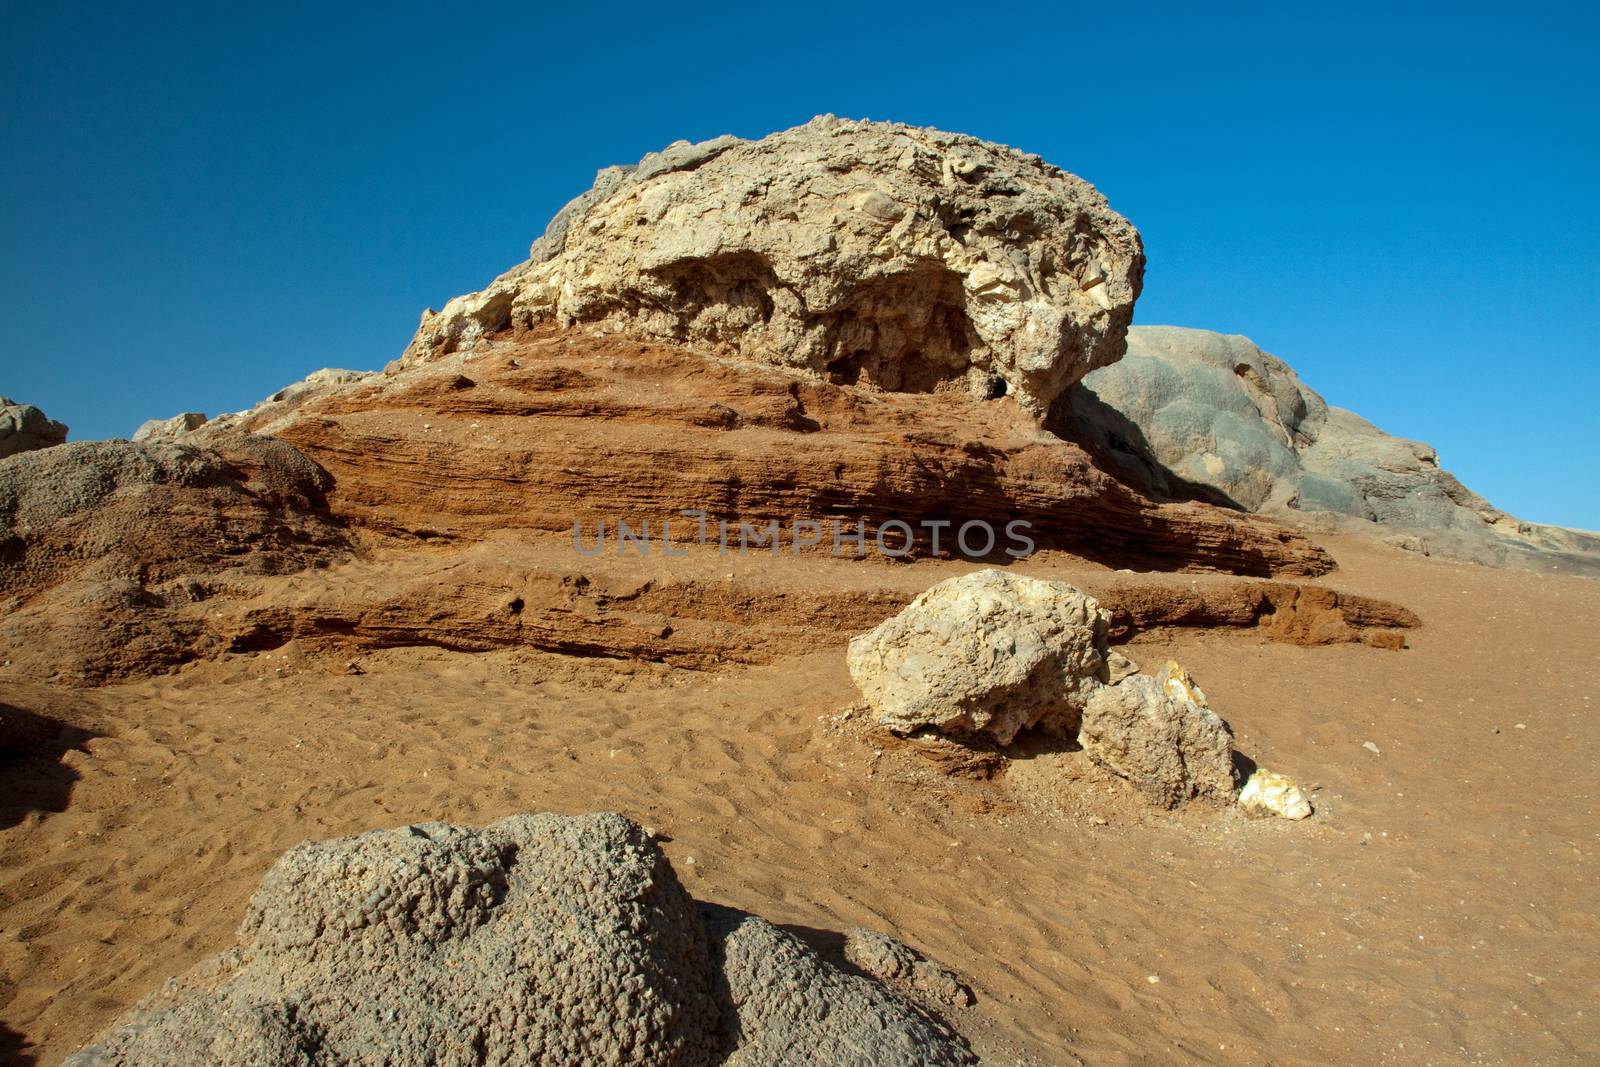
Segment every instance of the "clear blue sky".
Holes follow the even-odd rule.
[[[1241,332],[1290,361],[1313,387],[1392,432],[1431,441],[1465,483],[1524,518],[1600,529],[1597,339],[1600,335],[1600,16],[1514,5],[1486,18],[1187,17],[1150,8],[1123,17],[1057,5],[727,6],[592,4],[547,11],[537,4],[382,6],[83,5],[10,2],[0,12],[0,318],[0,392],[39,404],[81,438],[126,435],[145,417],[239,409],[319,366],[378,367],[401,351],[422,308],[475,288],[522,257],[551,214],[607,164],[631,161],[678,138],[765,134],[824,112],[940,126],[1031,149],[1095,183],[1145,234],[1150,265],[1136,320]]]

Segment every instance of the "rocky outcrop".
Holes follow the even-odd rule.
[[[296,846],[269,871],[248,909],[236,948],[172,984],[121,1021],[105,1038],[66,1061],[73,1067],[121,1064],[213,1065],[347,1063],[629,1064],[644,1067],[815,1062],[857,1065],[969,1064],[977,1061],[955,1032],[886,989],[825,962],[790,935],[752,916],[717,908],[702,916],[653,839],[620,815],[515,815],[478,830],[433,823]]]
[[[1027,522],[1036,548],[1058,548],[1121,566],[1210,569],[1255,574],[1323,574],[1333,562],[1320,548],[1277,524],[1195,505],[1155,506],[1094,467],[1082,450],[1018,420],[1009,408],[957,395],[890,394],[821,382],[776,368],[730,366],[678,348],[570,332],[550,332],[482,345],[467,355],[352,385],[283,412],[265,410],[240,425],[288,440],[334,475],[333,507],[354,524],[411,539],[475,539],[508,527],[569,533],[579,522],[591,540],[599,522],[649,524],[657,541],[665,521],[684,539],[697,528],[681,511],[703,511],[716,540],[718,523],[784,526],[800,519],[825,523],[820,552],[832,551],[831,522],[865,527],[868,543],[891,518],[913,526],[912,558],[933,553],[927,522],[946,522],[941,555],[955,555],[957,531],[970,520],[993,528],[999,556],[1011,521]]]
[[[997,406],[957,395],[888,394],[804,380],[780,369],[727,366],[678,349],[562,332],[483,345],[483,350],[385,376],[324,375],[244,414],[222,416],[178,439],[75,444],[0,462],[0,633],[12,674],[83,685],[171,670],[193,659],[276,648],[289,641],[343,657],[379,647],[430,646],[457,650],[532,649],[708,669],[825,647],[876,625],[908,603],[910,592],[863,588],[849,575],[731,582],[687,573],[646,580],[635,548],[619,554],[615,523],[651,524],[650,557],[662,559],[662,522],[670,520],[677,551],[718,554],[718,522],[729,522],[731,553],[739,553],[739,523],[842,522],[846,541],[864,520],[868,545],[886,520],[910,521],[923,535],[909,558],[933,555],[926,522],[1029,522],[1038,548],[1061,548],[1115,565],[1306,576],[1332,566],[1321,549],[1268,520],[1193,504],[1156,506],[1094,468],[1079,448],[1024,425]],[[1091,579],[1116,639],[1158,626],[1227,626],[1303,644],[1359,640],[1398,646],[1414,617],[1397,606],[1283,578],[1267,582],[1110,573]],[[599,521],[609,524],[605,552],[594,558],[574,551],[571,526],[580,521],[589,547]],[[699,523],[678,513],[686,507],[707,512],[708,545],[694,545]],[[954,526],[945,528],[939,555],[958,555]],[[830,557],[831,537],[801,555]],[[781,556],[805,567],[787,538]]]
[[[883,726],[903,735],[927,728],[942,734],[985,737],[1004,746],[1022,730],[1036,728],[1070,738],[1077,733],[1083,706],[1105,670],[1107,616],[1098,603],[1067,584],[986,570],[938,583],[912,601],[906,609],[848,644],[847,663],[853,680]]]
[[[282,440],[239,434],[208,448],[172,440],[80,442],[0,460],[0,636],[13,669],[25,676],[88,684],[169,670],[217,646],[207,619],[216,581],[227,575],[262,577],[289,573],[350,556],[347,534],[327,512],[323,497],[330,485],[327,474]]]
[[[203,426],[208,420],[204,413],[196,412],[184,412],[166,419],[151,419],[142,423],[134,433],[132,440],[137,442],[155,438],[175,438],[191,432]]]
[[[36,406],[17,402],[5,397],[0,397],[0,459],[21,453],[49,447],[65,443],[69,431],[66,425],[50,419]]]
[[[1134,327],[1129,331],[1126,357],[1092,373],[1058,403],[1051,422],[1062,434],[1091,448],[1123,480],[1163,499],[1206,499],[1267,514],[1324,521],[1380,534],[1399,547],[1495,563],[1515,562],[1531,553],[1600,569],[1600,536],[1521,522],[1490,505],[1441,467],[1435,450],[1424,443],[1392,437],[1353,413],[1329,405],[1283,361],[1260,350],[1246,338],[1173,327]]]
[[[62,582],[132,582],[142,587],[244,565],[256,573],[284,573],[324,560],[344,544],[343,536],[322,505],[331,482],[322,469],[281,439],[237,434],[208,448],[170,440],[81,442],[0,460],[0,595],[35,596]]]
[[[804,370],[833,379],[916,393],[955,386],[982,396],[1009,395],[1036,416],[1085,372],[1118,359],[1145,263],[1138,233],[1089,184],[1033,156],[962,135],[889,123],[824,118],[756,141],[724,136],[701,144],[679,143],[632,166],[604,169],[592,189],[566,206],[532,248],[529,259],[477,293],[459,297],[424,318],[402,361],[412,365],[473,347],[495,332],[545,323],[580,324],[691,346],[698,351]]]

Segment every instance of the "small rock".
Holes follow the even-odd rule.
[[[1372,741],[1363,742],[1363,748],[1375,754],[1379,754],[1381,749]]]
[[[1239,807],[1247,815],[1254,818],[1276,816],[1292,820],[1300,820],[1312,815],[1312,808],[1307,798],[1295,782],[1287,776],[1261,768],[1250,777],[1239,796]]]

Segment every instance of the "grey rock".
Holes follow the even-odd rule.
[[[67,1060],[68,1065],[475,1064],[699,1065],[816,1063],[875,1065],[976,1063],[961,1038],[884,988],[827,964],[795,938],[752,916],[715,908],[702,917],[656,844],[638,825],[615,813],[586,816],[521,815],[476,830],[433,823],[296,846],[269,871],[247,911],[236,948],[167,987],[118,1023],[106,1037]]]
[[[1220,804],[1231,803],[1234,795],[1231,734],[1225,722],[1204,705],[1175,694],[1174,688],[1146,675],[1133,675],[1114,685],[1097,687],[1087,699],[1078,740],[1091,760],[1132,783],[1152,803],[1168,809],[1192,798]]]
[[[0,395],[0,459],[28,451],[32,451],[65,443],[69,431],[67,425],[50,419],[36,405],[22,404]]]
[[[1492,506],[1441,467],[1435,450],[1426,444],[1388,435],[1354,413],[1329,405],[1282,360],[1262,351],[1245,337],[1182,327],[1131,327],[1124,359],[1093,371],[1057,403],[1051,421],[1054,428],[1108,459],[1120,477],[1149,493],[1172,498],[1200,498],[1260,512],[1358,530],[1379,529],[1390,542],[1422,552],[1496,563],[1514,562],[1530,553],[1600,564],[1600,536],[1522,522]]]
[[[952,972],[889,935],[862,928],[857,928],[847,932],[844,950],[846,960],[871,977],[913,999],[945,1008],[969,1007],[973,1001],[971,990]]]
[[[757,917],[712,908],[707,918],[734,1023],[729,1028],[739,1035],[737,1048],[724,1062],[731,1067],[822,1064],[850,1067],[953,1067],[978,1063],[964,1041],[947,1026],[883,986],[830,965],[792,935]]]
[[[822,118],[754,142],[726,136],[696,146],[681,142],[630,167],[603,170],[592,189],[562,209],[522,263],[481,291],[451,300],[439,313],[427,312],[400,365],[408,366],[474,347],[499,330],[549,323],[586,325],[694,346],[711,354],[764,362],[908,392],[961,386],[983,395],[1009,394],[1036,416],[1086,371],[1118,359],[1145,263],[1139,235],[1089,184],[1030,155],[963,135],[887,123]]]
[[[134,433],[132,440],[141,441],[153,438],[174,438],[193,431],[204,425],[208,421],[205,413],[195,412],[184,412],[166,419],[153,419],[145,421]]]

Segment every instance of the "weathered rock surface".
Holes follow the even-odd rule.
[[[19,453],[65,444],[69,430],[66,425],[50,419],[36,405],[22,404],[0,395],[0,460]]]
[[[789,523],[794,516],[872,525],[886,519],[1031,523],[1037,544],[1123,565],[1303,576],[1332,565],[1317,547],[1267,520],[1195,505],[1153,505],[1091,466],[1082,452],[966,396],[888,394],[804,381],[777,369],[722,366],[677,349],[562,333],[505,344],[388,376],[334,375],[242,414],[222,416],[177,440],[72,445],[0,463],[0,500],[23,500],[20,511],[0,502],[0,627],[12,674],[82,685],[170,670],[192,659],[275,648],[289,641],[338,655],[403,645],[474,651],[523,648],[710,668],[828,646],[872,627],[906,605],[914,591],[861,590],[859,580],[733,582],[680,572],[669,582],[640,576],[637,555],[617,555],[615,520],[650,521],[659,561],[661,519],[681,538],[696,530],[679,508],[707,510],[715,554],[716,520]],[[1204,580],[1151,573],[1094,580],[1115,637],[1167,625],[1251,628],[1277,641],[1393,643],[1417,620],[1398,606],[1290,581]],[[614,527],[603,559],[574,553],[570,527],[581,519],[590,538],[600,518]]]
[[[284,412],[263,411],[241,425],[289,440],[336,478],[333,507],[357,525],[409,538],[470,540],[507,527],[569,532],[576,521],[592,532],[599,520],[660,523],[672,519],[681,538],[695,526],[678,512],[700,508],[711,522],[790,523],[794,518],[867,524],[869,536],[889,519],[948,522],[945,555],[961,523],[987,521],[1000,535],[1011,520],[1028,521],[1035,543],[1123,565],[1224,570],[1250,574],[1320,574],[1333,566],[1323,550],[1275,523],[1197,505],[1154,506],[1093,466],[1082,450],[1018,419],[1010,408],[961,396],[889,394],[820,382],[775,368],[726,365],[682,349],[568,331],[484,344],[474,353],[349,386]],[[931,551],[925,529],[912,555]]]
[[[964,1042],[945,1026],[878,985],[828,965],[791,936],[760,920],[719,909],[702,918],[658,847],[637,825],[617,814],[514,816],[478,830],[433,823],[296,846],[269,871],[247,912],[236,948],[171,984],[67,1064],[211,1065],[353,1063],[694,1065],[817,1062],[860,1065],[967,1064],[976,1062]]]
[[[1096,687],[1087,697],[1078,740],[1091,760],[1132,783],[1154,805],[1170,808],[1192,798],[1222,804],[1233,801],[1232,740],[1226,723],[1201,703],[1174,694],[1182,688],[1172,685],[1166,671],[1158,678],[1135,674],[1114,685]]]
[[[844,949],[845,959],[867,975],[913,999],[948,1008],[968,1007],[973,1001],[971,990],[952,972],[887,934],[862,928],[847,931]]]
[[[1051,425],[1106,459],[1119,478],[1163,499],[1211,499],[1267,514],[1326,520],[1359,529],[1379,529],[1387,540],[1408,549],[1505,564],[1535,552],[1550,561],[1600,567],[1600,536],[1521,522],[1489,504],[1440,467],[1435,450],[1426,444],[1390,436],[1352,412],[1330,406],[1283,361],[1260,350],[1246,338],[1177,327],[1134,327],[1129,331],[1126,357],[1092,373],[1056,405]]]
[[[1233,797],[1232,738],[1226,724],[1206,707],[1204,694],[1182,667],[1169,661],[1155,677],[1133,673],[1132,663],[1106,649],[1111,614],[1070,584],[984,570],[941,582],[920,595],[903,612],[850,642],[847,657],[849,672],[880,725],[899,735],[929,730],[954,738],[1009,745],[1021,730],[1035,728],[1078,741],[1092,761],[1133,783],[1151,802],[1169,808],[1194,797],[1222,804]]]
[[[961,386],[981,396],[1009,395],[1036,416],[1085,372],[1119,358],[1145,263],[1138,233],[1087,182],[1018,150],[936,130],[826,116],[753,142],[727,136],[699,144],[679,143],[632,166],[604,169],[593,187],[560,212],[524,262],[483,289],[426,314],[402,362],[416,364],[471,347],[505,327],[584,324],[692,346],[699,351],[773,364],[907,392]]]
[[[208,420],[204,413],[196,412],[184,412],[169,418],[148,420],[141,424],[132,437],[132,441],[142,441],[154,438],[175,438],[191,432],[203,426]]]
[[[328,515],[323,498],[330,485],[326,473],[282,440],[238,433],[212,449],[171,440],[80,442],[0,460],[0,634],[18,671],[84,684],[172,669],[207,647],[206,601],[220,575],[282,575],[349,556],[347,533]]]
[[[1099,604],[1068,584],[985,569],[936,584],[891,619],[849,642],[847,661],[851,676],[881,725],[900,734],[928,728],[949,735],[981,735],[1005,746],[1023,729],[1038,728],[1070,738],[1076,734],[1084,703],[1106,669],[1105,646],[1109,617]]]

